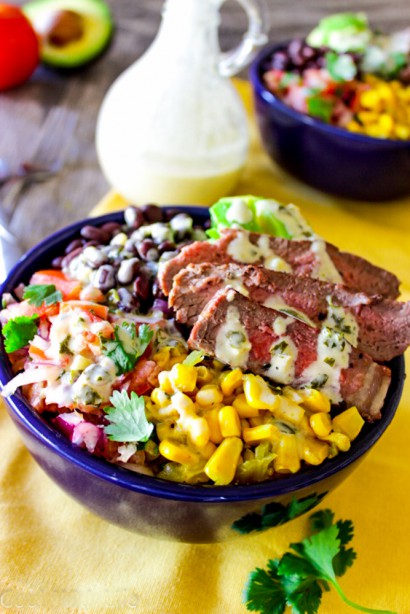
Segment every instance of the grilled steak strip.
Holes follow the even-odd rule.
[[[286,327],[286,337],[278,333],[275,322],[284,315],[255,303],[231,288],[222,289],[209,301],[191,332],[188,343],[191,348],[201,350],[207,354],[215,357],[233,367],[238,366],[276,381],[298,387],[309,384],[305,377],[317,372],[322,382],[323,390],[332,397],[333,402],[343,400],[349,405],[355,405],[366,420],[371,422],[381,417],[381,411],[391,378],[390,369],[372,361],[371,357],[352,348],[348,354],[348,362],[346,367],[337,369],[337,365],[332,367],[336,382],[323,381],[323,373],[329,371],[324,362],[320,364],[318,352],[319,331],[298,320],[292,320]],[[285,337],[296,349],[292,371],[288,371],[288,381],[284,382],[282,373],[281,379],[275,380],[272,374],[272,357],[275,353],[275,348],[280,347]]]
[[[370,297],[362,293],[355,293],[341,286],[311,278],[273,271],[259,266],[234,264],[218,265],[205,263],[196,265],[189,265],[175,276],[168,303],[175,309],[177,320],[190,326],[194,325],[201,311],[218,290],[230,285],[256,302],[263,304],[276,296],[286,305],[305,315],[319,326],[328,311],[328,297],[334,304],[342,306],[354,316],[359,328],[358,349],[369,354],[375,361],[388,361],[404,352],[410,344],[410,303],[402,303],[377,296]]]
[[[296,275],[304,275],[323,278],[318,272],[322,258],[329,258],[339,273],[341,282],[352,290],[372,295],[380,295],[386,298],[396,298],[399,294],[399,282],[395,275],[370,263],[364,259],[345,252],[340,252],[334,245],[324,243],[324,254],[314,247],[320,244],[309,241],[297,241],[231,229],[224,229],[220,239],[213,243],[207,242],[196,242],[183,248],[178,256],[159,267],[159,280],[163,291],[167,296],[171,290],[173,280],[176,274],[190,263],[195,264],[206,262],[211,262],[215,264],[226,264],[232,262],[236,262],[268,266],[265,259],[269,250],[288,267],[288,271]],[[253,255],[251,249],[241,250],[232,247],[243,241],[257,248]],[[275,268],[270,263],[268,268]],[[272,253],[268,258],[272,261]]]

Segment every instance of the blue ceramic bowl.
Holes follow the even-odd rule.
[[[287,171],[304,182],[324,192],[351,199],[374,201],[390,200],[410,194],[410,141],[400,141],[374,138],[349,132],[341,128],[335,127],[296,111],[287,106],[265,87],[262,76],[266,69],[268,60],[272,53],[285,47],[286,43],[269,45],[259,53],[250,68],[250,79],[252,84],[257,120],[263,144],[270,157]]]
[[[91,511],[111,522],[129,530],[156,537],[195,543],[207,543],[224,540],[232,536],[256,532],[282,524],[311,509],[348,476],[382,435],[393,418],[401,395],[404,378],[404,359],[400,357],[391,362],[393,377],[381,420],[373,425],[366,425],[348,453],[341,454],[317,467],[307,467],[297,474],[260,484],[221,487],[184,485],[134,473],[96,457],[73,445],[34,411],[20,391],[7,399],[9,413],[30,453],[47,474],[66,492]],[[11,291],[21,282],[27,283],[33,272],[48,266],[53,258],[62,254],[65,247],[78,233],[86,221],[79,222],[52,235],[26,254],[15,267],[0,288],[1,294]],[[0,354],[0,384],[5,385],[12,376],[12,369],[3,348]],[[108,221],[123,222],[123,214],[119,212],[93,219],[93,223],[100,225]],[[186,210],[201,223],[208,217],[207,210],[197,207],[191,207]]]

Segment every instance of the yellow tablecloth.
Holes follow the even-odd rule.
[[[268,559],[282,554],[290,542],[300,540],[306,533],[306,518],[300,518],[280,528],[217,545],[189,545],[165,542],[128,533],[97,518],[69,498],[41,471],[26,451],[4,409],[0,409],[0,613],[81,613],[198,614],[247,612],[241,601],[242,589],[249,572],[256,566],[264,566]],[[354,546],[359,558],[341,581],[347,595],[366,606],[395,610],[401,614],[410,614],[410,387],[407,383],[396,418],[377,446],[351,477],[323,502],[322,507],[331,507],[338,518],[351,518],[355,526]],[[343,249],[358,253],[397,274],[402,281],[403,300],[410,300],[410,199],[383,204],[359,203],[338,200],[308,188],[287,176],[272,164],[259,145],[251,112],[252,143],[248,164],[236,193],[255,193],[298,204],[317,232]],[[349,611],[333,591],[324,595],[320,613],[339,614]],[[125,205],[122,199],[111,193],[93,210],[93,214],[110,211]],[[249,89],[241,84],[241,94],[250,109]]]

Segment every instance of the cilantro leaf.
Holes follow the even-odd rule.
[[[294,551],[285,553],[281,559],[269,560],[267,570],[257,568],[249,577],[244,594],[244,600],[248,609],[266,614],[282,614],[288,605],[294,614],[316,614],[319,610],[323,590],[329,590],[329,585],[333,586],[339,595],[346,604],[361,611],[376,614],[395,614],[386,610],[380,611],[358,605],[346,597],[336,578],[344,573],[357,556],[352,548],[346,549],[346,544],[350,542],[353,536],[353,525],[351,521],[340,520],[334,524],[334,513],[330,510],[322,510],[310,516],[310,526],[313,533],[302,541],[289,546]]]
[[[338,538],[338,526],[332,525],[316,533],[302,541],[304,554],[307,560],[311,562],[318,571],[322,577],[330,581],[335,580],[335,573],[332,564],[333,557],[339,552],[340,546],[340,541]]]
[[[140,397],[133,391],[129,397],[127,391],[114,391],[110,399],[113,407],[105,409],[110,424],[105,426],[104,430],[110,440],[114,441],[130,443],[141,442],[145,442],[149,439],[154,427],[152,423],[148,422],[145,413],[145,403],[143,397]]]
[[[198,350],[194,350],[184,359],[183,364],[184,364],[188,366],[194,366],[200,363],[204,358],[204,354],[203,352]]]
[[[308,114],[325,122],[329,122],[333,112],[333,103],[329,100],[324,99],[319,96],[313,96],[307,99],[307,106]]]
[[[148,325],[144,324],[140,325],[138,331],[138,337],[136,333],[135,323],[124,322],[120,325],[116,325],[114,331],[114,340],[105,341],[103,345],[103,353],[107,356],[112,359],[116,366],[117,374],[121,375],[131,371],[148,346],[153,336],[153,332]]]
[[[38,316],[35,314],[31,316],[18,316],[8,321],[3,327],[2,331],[4,338],[4,346],[7,353],[13,352],[26,346],[33,338],[37,332],[37,324]]]
[[[54,284],[50,284],[40,285],[35,284],[26,286],[23,296],[24,299],[28,299],[29,303],[39,307],[44,304],[48,306],[49,305],[62,301],[62,294],[60,290],[58,290]]]
[[[256,568],[249,576],[243,595],[243,599],[248,610],[272,614],[284,614],[286,607],[286,595],[277,572],[278,560],[268,560],[268,570]]]
[[[319,531],[332,525],[334,517],[334,513],[329,509],[321,510],[314,513],[309,517],[309,521],[312,532]]]

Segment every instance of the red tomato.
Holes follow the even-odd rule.
[[[30,285],[53,285],[63,294],[63,300],[68,300],[77,299],[81,291],[81,283],[75,280],[71,280],[66,277],[62,271],[50,269],[52,270],[42,270],[34,273],[30,280]]]
[[[39,63],[39,42],[36,34],[31,24],[27,18],[19,8],[15,6],[0,3],[0,90],[6,90],[22,83],[29,78],[32,73]]]

